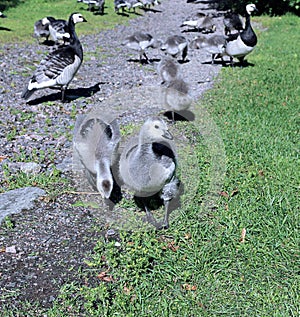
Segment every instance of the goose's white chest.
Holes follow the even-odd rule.
[[[247,55],[248,54],[254,49],[254,47],[248,46],[243,42],[240,36],[236,39],[236,40],[228,42],[225,49],[225,53],[230,56],[238,57]]]

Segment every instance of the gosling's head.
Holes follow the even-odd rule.
[[[144,143],[148,143],[155,142],[155,141],[167,139],[168,140],[172,140],[173,138],[172,134],[169,132],[168,127],[164,120],[163,120],[159,118],[150,118],[145,121],[140,131],[140,142]]]
[[[246,11],[250,16],[252,12],[257,11],[258,11],[255,4],[248,4],[246,7]]]

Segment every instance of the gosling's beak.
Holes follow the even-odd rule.
[[[173,136],[168,130],[164,130],[164,134],[162,136],[167,139],[172,140],[173,140]]]

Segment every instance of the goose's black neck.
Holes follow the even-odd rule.
[[[255,33],[252,28],[251,23],[250,13],[246,12],[246,17],[245,28],[243,32],[242,32],[240,36],[244,43],[245,44],[248,46],[253,47],[257,44],[257,37]]]
[[[73,20],[73,15],[72,15],[69,17],[68,24],[70,36],[70,43],[73,44],[78,41],[79,41],[79,40],[76,33],[75,28],[75,24]]]

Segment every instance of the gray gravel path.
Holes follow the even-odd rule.
[[[25,84],[42,57],[50,48],[42,45],[20,44],[4,45],[0,51],[0,161],[1,186],[7,191],[9,187],[9,180],[4,177],[4,163],[10,166],[12,171],[18,170],[18,162],[22,156],[25,161],[33,161],[40,164],[42,172],[47,172],[51,178],[54,166],[60,166],[72,158],[72,131],[77,114],[84,113],[94,106],[106,108],[106,99],[119,93],[126,97],[128,89],[159,86],[161,80],[156,71],[156,63],[144,65],[128,60],[138,58],[136,54],[121,46],[122,39],[137,30],[144,30],[163,40],[174,34],[181,34],[180,24],[188,17],[201,10],[216,13],[205,4],[188,4],[183,0],[163,0],[155,11],[147,11],[141,16],[131,21],[128,26],[117,25],[114,30],[107,30],[95,35],[80,36],[80,26],[76,29],[84,48],[84,62],[70,88],[68,95],[73,100],[64,104],[59,101],[60,95],[49,89],[36,92],[33,96],[32,101],[27,104],[20,97]],[[36,300],[44,307],[49,306],[56,297],[59,287],[68,280],[76,280],[78,268],[82,266],[85,255],[92,251],[98,236],[93,227],[103,225],[88,208],[74,205],[77,195],[63,194],[53,200],[48,197],[39,200],[34,208],[11,217],[12,227],[8,227],[3,224],[0,228],[0,292],[7,296],[0,296],[0,307],[13,304],[18,307],[25,300],[31,301]],[[211,60],[205,52],[189,50],[187,63],[182,64],[182,70],[185,79],[189,82],[193,99],[199,99],[205,90],[211,88],[214,80],[220,69],[220,65],[213,66],[203,62]],[[129,102],[111,104],[111,111],[115,111],[123,123],[139,121],[149,115],[157,114],[158,108],[150,106],[146,108]],[[153,60],[159,60],[163,54],[154,48],[146,54]],[[197,33],[187,32],[182,34],[190,41]],[[222,29],[221,18],[215,18],[218,30]],[[70,173],[64,172],[65,178],[70,177]],[[64,191],[63,183],[60,191]]]

